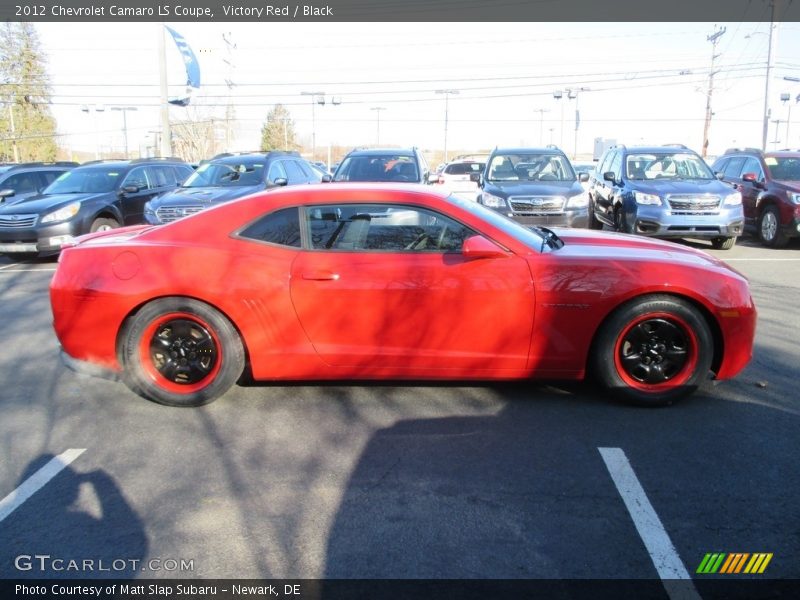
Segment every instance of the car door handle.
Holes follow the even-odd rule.
[[[340,278],[339,274],[328,271],[313,271],[302,274],[302,279],[306,280],[321,281],[334,281]]]

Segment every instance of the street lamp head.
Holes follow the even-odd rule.
[[[563,95],[563,92],[560,90],[555,90],[553,93],[553,97],[558,100],[559,99],[561,99]]]
[[[791,95],[788,93],[781,93],[780,96],[780,100],[785,103],[791,99]]]

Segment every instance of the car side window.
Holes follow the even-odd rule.
[[[758,160],[752,157],[747,157],[742,167],[741,172],[739,178],[746,173],[755,173],[758,181],[764,181],[764,174],[760,164]]]
[[[712,167],[712,171],[716,173],[724,173],[726,167],[730,159],[728,158],[723,158],[717,160]]]
[[[726,166],[723,172],[726,179],[738,179],[741,173],[741,170],[745,160],[745,157],[738,156],[732,158]]]
[[[158,188],[162,187],[171,186],[175,184],[173,176],[168,167],[162,166],[151,166],[146,168],[147,175],[154,188]]]
[[[173,172],[173,176],[175,179],[176,185],[181,185],[194,171],[190,166],[178,165],[173,167],[172,168]]]
[[[311,207],[305,210],[305,225],[312,248],[316,250],[377,251],[390,252],[456,252],[461,250],[464,240],[474,234],[473,230],[439,213],[421,208],[398,205],[373,204],[344,205]]]
[[[38,181],[35,173],[31,172],[32,173],[21,173],[10,176],[0,185],[0,188],[7,188],[14,189],[17,194],[36,192]]]
[[[306,181],[306,177],[303,172],[298,165],[296,161],[292,160],[285,160],[283,165],[288,175],[288,184],[295,184],[300,183]]]
[[[39,174],[42,180],[43,186],[45,187],[49,185],[54,181],[61,175],[65,172],[63,171],[40,171]]]
[[[303,172],[305,181],[308,182],[315,182],[316,179],[310,166],[302,161],[290,161],[297,165],[299,169]]]
[[[620,179],[622,163],[622,152],[616,151],[607,170],[613,172],[616,180],[619,181]]]
[[[611,159],[615,152],[609,149],[602,158],[601,162],[599,163],[598,174],[600,179],[602,179],[602,175],[609,170]]]
[[[291,207],[278,210],[263,217],[248,226],[239,233],[239,237],[246,238],[263,242],[296,248],[301,248],[301,240],[298,207]]]
[[[124,180],[121,186],[122,188],[130,186],[134,186],[138,187],[140,191],[149,189],[148,178],[147,180],[146,172],[144,167],[138,167],[129,172],[129,173]]]
[[[268,175],[267,179],[269,183],[274,183],[278,179],[288,179],[287,175],[282,163],[284,161],[274,161],[269,168]]]

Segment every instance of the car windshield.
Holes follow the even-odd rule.
[[[108,165],[85,168],[80,168],[64,172],[42,192],[46,194],[104,193],[113,191],[117,186],[124,172],[124,167],[117,165],[112,166]]]
[[[337,170],[334,181],[369,182],[418,182],[420,176],[415,162],[412,156],[393,154],[378,154],[349,156],[345,159]]]
[[[263,181],[264,164],[260,163],[230,163],[213,162],[200,165],[181,186],[190,188],[205,187],[251,186],[258,184]]]
[[[689,179],[712,180],[714,176],[707,164],[698,156],[690,153],[673,152],[669,153],[647,153],[629,154],[626,159],[626,172],[628,179],[635,180],[680,179]]]
[[[772,178],[779,181],[800,181],[800,156],[794,157],[766,157],[765,160]]]
[[[444,168],[444,173],[448,175],[468,175],[474,173],[479,173],[483,171],[485,167],[485,163],[477,162],[461,162],[457,163],[451,163]]]
[[[503,215],[500,213],[472,200],[465,199],[451,194],[448,199],[451,203],[475,215],[484,221],[506,233],[535,251],[540,252],[543,246],[544,237],[531,228],[527,227],[512,219]]]
[[[504,153],[494,155],[491,159],[488,174],[488,181],[576,181],[576,176],[565,156],[551,153],[531,153],[509,154]]]

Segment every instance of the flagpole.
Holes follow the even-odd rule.
[[[168,91],[166,60],[165,33],[165,28],[163,24],[159,24],[158,37],[160,92],[161,97],[160,104],[161,135],[160,146],[160,155],[164,157],[168,157],[172,155],[171,140],[171,134],[169,116]]]

